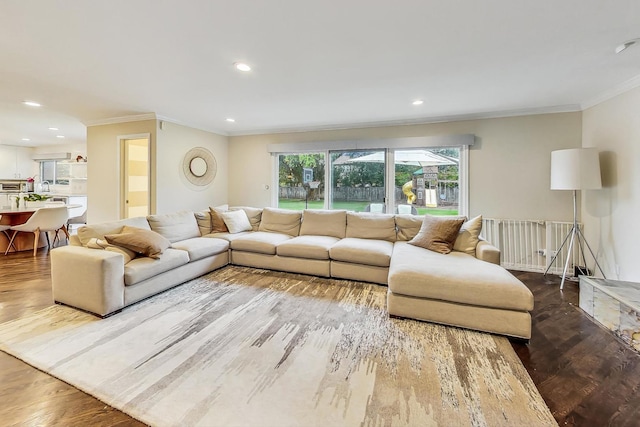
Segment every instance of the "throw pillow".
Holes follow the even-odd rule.
[[[451,252],[459,231],[465,220],[464,218],[459,218],[439,217],[433,216],[426,214],[419,232],[412,240],[407,243],[443,254],[447,254]]]
[[[480,215],[465,222],[461,227],[458,235],[453,246],[453,250],[463,252],[475,256],[480,234],[482,230],[482,216]]]
[[[86,246],[87,248],[104,250],[121,254],[124,259],[124,264],[126,264],[136,257],[136,253],[133,251],[126,248],[109,244],[106,240],[95,238],[91,238]]]
[[[252,227],[246,214],[244,210],[235,210],[221,213],[222,218],[225,224],[228,229],[229,233],[234,234],[239,233],[245,231],[252,231]]]
[[[120,234],[105,235],[105,238],[110,244],[123,247],[151,258],[158,259],[164,250],[170,247],[170,241],[158,233],[151,230],[147,230],[128,226],[124,226]]]
[[[222,217],[222,213],[228,211],[228,205],[223,205],[216,207],[210,207],[211,218],[212,224],[212,228],[211,233],[225,233],[229,231]]]

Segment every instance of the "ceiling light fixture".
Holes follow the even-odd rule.
[[[638,39],[633,39],[626,41],[615,48],[615,53],[618,54],[633,46],[639,42],[640,42],[640,38],[636,38]]]
[[[62,139],[66,137],[63,135],[57,135],[56,137],[60,139]]]
[[[22,138],[22,141],[30,141],[30,138]]]
[[[412,102],[412,104],[418,106],[416,105],[421,105],[425,102],[422,100],[416,100]]]
[[[28,106],[37,107],[41,107],[41,104],[37,102],[33,101],[26,100],[22,103]]]
[[[60,130],[56,127],[50,127],[48,129],[53,131],[57,131]]]
[[[251,70],[251,68],[248,64],[240,62],[233,63],[235,68],[240,71],[247,72]]]
[[[235,123],[235,119],[233,118],[227,118],[225,119],[227,122],[234,123]]]

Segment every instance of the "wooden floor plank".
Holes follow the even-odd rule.
[[[560,278],[536,273],[513,272],[533,291],[535,299],[535,308],[532,314],[533,327],[531,343],[512,342],[513,347],[560,425],[579,426],[611,425],[620,426],[638,426],[640,420],[640,356],[612,334],[588,318],[578,307],[578,285],[572,282],[565,283],[565,291],[559,291]],[[2,426],[44,425],[91,426],[139,426],[143,425],[125,414],[70,386],[0,351],[0,418]],[[45,247],[34,258],[31,252],[15,253],[0,257],[0,322],[15,319],[51,305],[50,259]]]

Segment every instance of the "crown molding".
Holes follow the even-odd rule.
[[[173,119],[169,117],[161,115],[156,115],[157,120],[171,123],[203,131],[217,134],[223,136],[230,136],[227,132],[222,130],[209,127],[205,127],[191,123]]]
[[[131,115],[101,119],[84,121],[83,124],[88,127],[88,126],[92,126],[107,125],[121,123],[141,121],[150,120],[156,120],[157,118],[155,113],[145,113],[143,114]]]
[[[631,90],[635,88],[640,86],[640,74],[610,89],[603,92],[595,97],[590,99],[586,101],[581,104],[581,108],[583,111],[608,100]]]
[[[581,111],[580,105],[576,104],[568,104],[568,105],[510,110],[476,113],[410,119],[370,122],[351,123],[336,125],[312,125],[293,128],[265,129],[246,131],[230,132],[227,136],[243,136],[267,134],[292,133],[356,129],[382,127],[416,125],[486,119],[516,117],[520,116],[575,112]]]

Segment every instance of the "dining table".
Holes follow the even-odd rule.
[[[4,208],[0,208],[0,225],[8,225],[13,226],[23,224],[39,209],[45,209],[51,207],[58,207],[63,205],[50,205]],[[20,251],[33,250],[34,246],[34,233],[19,233],[14,240],[12,250]],[[4,253],[9,243],[9,240],[4,233],[0,233],[0,252]],[[41,235],[38,244],[38,248],[44,247],[47,243],[46,236]],[[69,210],[83,207],[80,204],[67,204],[66,206]],[[10,237],[14,231],[6,230]]]

